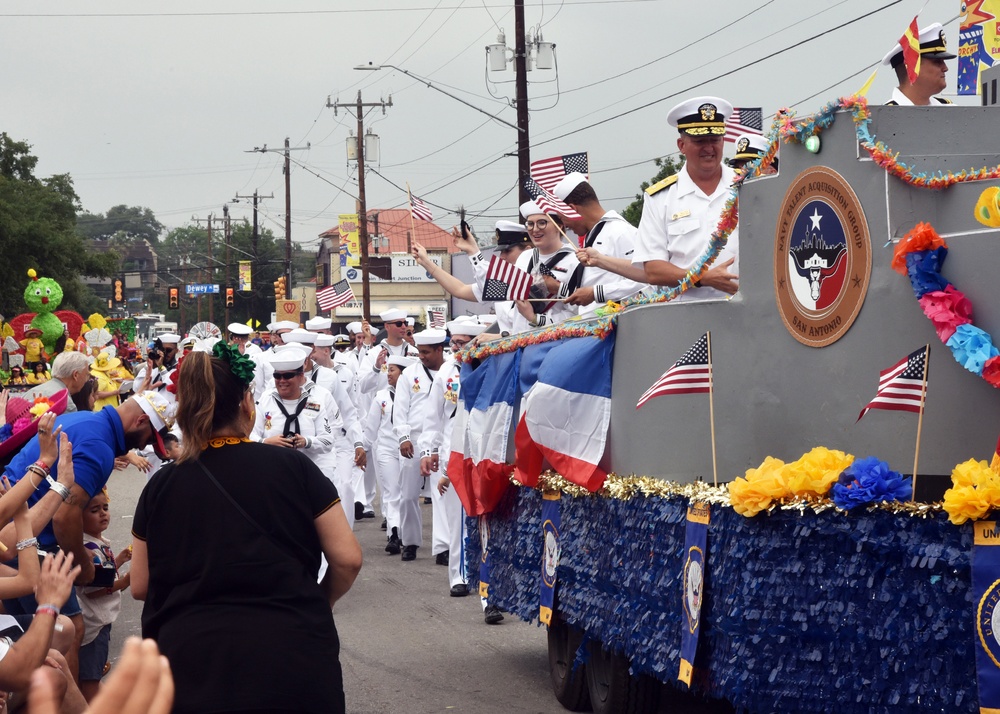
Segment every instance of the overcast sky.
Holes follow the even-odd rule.
[[[264,224],[283,236],[285,206],[280,153],[245,153],[257,147],[280,148],[286,136],[298,148],[291,174],[293,240],[315,246],[318,234],[355,209],[356,173],[346,162],[345,141],[355,122],[349,113],[326,108],[327,97],[353,103],[360,88],[365,103],[392,97],[393,107],[369,114],[367,122],[381,138],[381,160],[366,180],[369,209],[403,206],[407,181],[416,195],[452,210],[464,203],[477,229],[489,231],[497,217],[517,218],[516,158],[501,158],[516,147],[515,131],[392,69],[363,73],[352,68],[366,62],[395,64],[514,124],[514,71],[487,72],[485,48],[504,29],[509,47],[514,43],[513,3],[499,0],[286,0],[98,2],[6,0],[0,6],[0,41],[4,62],[0,130],[33,145],[40,175],[71,173],[85,210],[102,213],[115,204],[148,206],[170,228],[215,213],[237,194],[274,194],[262,204]],[[664,121],[669,108],[685,97],[714,93],[739,106],[762,106],[766,115],[787,104],[806,114],[840,95],[854,93],[925,0],[719,0],[715,3],[668,0],[527,0],[526,23],[555,45],[559,70],[529,73],[532,160],[579,151],[589,152],[593,183],[606,208],[622,209],[655,170],[651,159],[674,150],[676,134]],[[918,22],[945,22],[950,49],[957,47],[959,0],[928,0]],[[892,71],[883,67],[868,98],[884,102],[894,85]],[[816,35],[823,36],[746,69],[738,68]],[[234,218],[251,215],[247,201],[230,206]],[[435,207],[435,222],[447,228],[455,219]],[[885,6],[889,7],[836,31],[831,29]],[[649,103],[654,104],[619,118],[610,118]]]

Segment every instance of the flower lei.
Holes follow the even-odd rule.
[[[951,351],[957,362],[971,372],[980,376],[994,387],[1000,387],[1000,353],[988,333],[972,324],[973,310],[970,300],[940,273],[948,251],[948,246],[930,224],[919,223],[895,245],[892,268],[901,274],[908,275],[915,295],[926,316],[931,320],[940,339]]]
[[[212,352],[214,356],[227,362],[230,370],[237,379],[245,386],[249,385],[254,379],[255,364],[253,360],[245,355],[240,353],[238,347],[234,345],[229,345],[221,341],[214,344]]]

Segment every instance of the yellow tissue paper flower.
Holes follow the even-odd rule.
[[[971,459],[956,466],[952,473],[952,487],[945,492],[943,507],[951,522],[958,525],[970,520],[978,520],[1000,505],[1000,479],[985,461]]]
[[[107,323],[106,319],[98,313],[92,313],[87,319],[88,323],[92,329],[102,329],[106,327]]]
[[[737,478],[729,484],[730,499],[735,511],[747,517],[751,517],[770,507],[773,501],[778,500],[787,493],[783,473],[784,461],[768,456],[758,468],[747,470],[745,476]]]
[[[800,459],[787,465],[785,475],[789,495],[800,496],[824,496],[838,479],[842,471],[853,463],[854,457],[842,451],[829,449],[820,445],[803,455]]]

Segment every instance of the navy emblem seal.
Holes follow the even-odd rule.
[[[799,342],[811,347],[824,347],[838,341],[852,325],[863,305],[870,279],[872,258],[870,237],[866,219],[859,199],[845,179],[829,167],[817,166],[806,170],[793,180],[782,201],[777,222],[774,257],[775,292],[778,311],[787,330]]]

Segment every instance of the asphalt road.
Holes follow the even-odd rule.
[[[486,626],[478,596],[450,598],[446,567],[436,565],[430,554],[430,505],[424,508],[424,539],[427,546],[419,550],[417,560],[405,563],[384,553],[385,533],[379,529],[380,519],[362,521],[354,527],[364,553],[364,566],[351,591],[337,604],[334,613],[341,640],[341,659],[344,675],[348,712],[359,714],[421,714],[427,712],[473,712],[477,714],[526,713],[541,714],[565,712],[552,695],[549,682],[545,629],[509,616],[499,625]],[[111,497],[112,523],[106,535],[117,550],[128,543],[134,506],[145,482],[145,476],[131,469],[113,474],[108,484]],[[125,592],[121,615],[112,629],[111,659],[116,662],[125,637],[139,634],[141,606]]]

